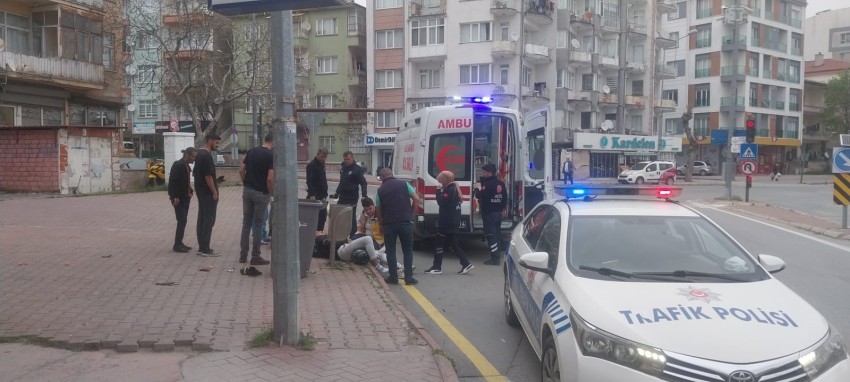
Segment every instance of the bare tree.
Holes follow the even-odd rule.
[[[166,104],[175,110],[181,110],[191,116],[198,141],[211,132],[222,136],[233,123],[230,115],[234,102],[258,94],[268,94],[271,84],[268,65],[270,40],[266,22],[255,24],[236,30],[234,20],[207,10],[207,0],[160,0],[156,7],[151,7],[152,0],[128,0],[127,9],[130,33],[129,40],[137,51],[135,67],[155,68],[153,73],[144,74],[153,77],[144,79],[153,89],[158,87]],[[255,72],[252,60],[262,63]],[[148,54],[138,54],[139,49],[146,49]],[[137,72],[137,77],[143,73]]]
[[[682,115],[682,119],[683,127],[689,143],[686,153],[686,157],[685,182],[692,182],[693,172],[693,153],[698,150],[699,145],[693,134],[693,132],[689,122],[692,118],[692,107],[688,105],[685,112]]]

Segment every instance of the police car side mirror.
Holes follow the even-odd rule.
[[[784,261],[778,257],[764,254],[760,254],[758,257],[759,262],[770,274],[777,273],[785,269],[786,265]]]
[[[520,266],[530,270],[539,272],[547,274],[553,277],[553,270],[548,267],[549,261],[549,254],[546,252],[532,252],[523,255],[520,257],[519,262]]]

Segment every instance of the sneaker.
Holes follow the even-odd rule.
[[[389,276],[383,279],[385,280],[386,284],[393,285],[398,285],[399,283],[398,278],[393,278]]]
[[[247,263],[247,256],[240,256],[239,259],[239,263]]]
[[[501,261],[497,258],[492,258],[484,262],[484,264],[489,265],[500,265]]]
[[[425,274],[436,275],[442,274],[442,273],[441,269],[430,267],[432,268],[430,268],[424,272]]]
[[[389,269],[381,265],[379,265],[374,268],[380,273],[383,274],[387,274],[389,273]]]
[[[207,257],[216,257],[220,256],[220,253],[212,249],[211,249],[207,251],[200,251],[200,249],[197,253],[198,256]]]
[[[467,274],[475,267],[470,263],[462,268],[463,269],[459,271],[458,274],[462,275]]]
[[[409,280],[405,280],[405,284],[408,285],[414,285],[418,284],[418,280],[412,278]]]
[[[178,245],[173,247],[173,251],[176,252],[181,253],[185,253],[189,252],[189,249],[187,247]]]
[[[255,257],[251,259],[250,264],[253,265],[265,265],[270,264],[270,261],[264,259],[260,257]]]
[[[181,247],[187,251],[187,252],[191,250],[193,248],[189,246],[185,246],[187,245],[181,243],[177,246]]]

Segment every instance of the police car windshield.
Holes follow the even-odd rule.
[[[745,282],[769,279],[769,275],[750,258],[740,247],[721,231],[702,217],[650,216],[572,216],[568,228],[569,263],[579,276],[610,279],[609,275],[594,271],[601,268],[616,269],[618,273],[639,276],[673,277],[670,281],[675,282],[677,277],[681,282]],[[650,277],[631,277],[620,280],[637,282],[654,280]]]
[[[630,167],[630,170],[642,170],[651,162],[639,162]]]

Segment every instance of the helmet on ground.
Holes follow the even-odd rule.
[[[352,263],[359,265],[364,265],[369,263],[370,259],[368,252],[365,249],[359,248],[354,250],[352,254]]]

